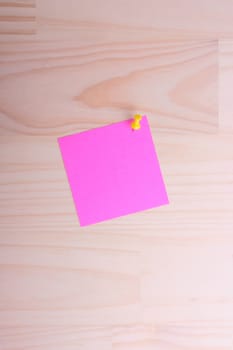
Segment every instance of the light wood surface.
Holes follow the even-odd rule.
[[[205,0],[190,1],[166,0],[162,1],[50,0],[0,1],[0,266],[0,350],[7,350],[220,350],[233,350],[233,58],[233,6],[231,1]],[[169,206],[121,218],[84,228],[79,226],[57,143],[57,137],[131,117],[136,112],[146,113],[149,117],[170,200]]]

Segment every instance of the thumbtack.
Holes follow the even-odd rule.
[[[142,118],[142,116],[138,114],[137,113],[134,117],[134,119],[131,124],[131,126],[133,130],[139,130],[141,127],[140,122]]]

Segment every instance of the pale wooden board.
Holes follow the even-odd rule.
[[[113,0],[109,1],[103,0],[68,0],[64,1],[46,0],[39,0],[37,2],[38,12],[38,20],[43,26],[38,30],[42,33],[46,31],[46,37],[67,38],[74,38],[74,32],[78,33],[84,29],[87,33],[91,29],[95,29],[97,37],[99,32],[102,32],[102,38],[113,40],[116,29],[119,33],[117,37],[122,39],[130,34],[136,38],[156,37],[161,39],[161,37],[184,38],[215,38],[221,36],[232,37],[233,7],[232,1],[224,0],[210,0],[206,1],[198,0],[194,1],[162,0],[138,0],[134,1],[130,0]],[[86,37],[88,41],[88,35]]]
[[[2,44],[1,69],[2,74],[0,99],[4,130],[3,134],[16,132],[25,134],[58,135],[67,132],[86,129],[95,126],[131,117],[135,112],[139,111],[157,117],[151,125],[166,130],[172,129],[174,133],[187,132],[200,132],[211,133],[216,131],[218,126],[217,103],[217,76],[218,72],[217,59],[217,41],[198,42],[182,41],[160,43],[156,41],[151,42],[109,43],[97,45],[93,42],[87,46],[83,40],[69,42],[46,42]]]
[[[36,33],[36,14],[35,7],[36,9],[36,4],[35,0],[0,0],[0,40],[5,40],[16,37],[16,38],[21,36],[26,37],[32,35]]]
[[[196,1],[182,7],[182,17],[178,4],[166,12],[166,2],[136,3],[130,16],[132,2],[127,2],[127,12],[123,2],[102,3],[75,1],[47,1],[39,0],[34,7],[32,1],[10,1],[2,9],[23,15],[21,3],[27,4],[25,11],[35,11],[37,26],[32,36],[21,32],[1,35],[0,64],[0,244],[0,350],[36,349],[81,350],[191,350],[231,350],[233,345],[233,150],[231,89],[233,85],[231,70],[233,63],[231,40],[217,41],[221,32],[230,35],[230,3],[225,3],[225,10],[215,1],[211,7]],[[168,206],[80,229],[57,144],[57,136],[86,129],[129,118],[136,111],[148,114],[171,202]],[[203,18],[198,23],[198,16],[203,10],[207,20],[204,29]]]
[[[233,92],[232,88],[233,80],[233,40],[221,40],[219,44],[220,57],[219,58],[219,105],[220,125],[221,129],[226,133],[228,132],[233,133]]]

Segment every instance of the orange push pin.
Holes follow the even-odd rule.
[[[137,113],[134,117],[134,119],[131,124],[131,126],[133,130],[139,130],[141,127],[140,122],[142,118],[142,116],[138,114]]]

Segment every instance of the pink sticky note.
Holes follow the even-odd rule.
[[[144,116],[141,121],[141,128],[136,131],[131,128],[132,119],[124,121],[72,135],[59,138],[58,140],[64,163],[81,226],[84,226],[151,208],[163,205],[168,203],[168,199],[153,141],[147,118]]]

